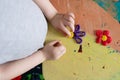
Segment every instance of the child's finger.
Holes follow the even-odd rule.
[[[64,20],[63,21],[64,21],[64,23],[66,26],[69,26],[74,33],[74,25],[75,23],[73,18],[74,16],[72,14],[68,14],[64,16]],[[71,15],[71,16],[70,15]],[[73,16],[73,17],[72,16]]]
[[[74,33],[74,24],[65,20],[62,22],[64,22],[64,26],[65,24],[67,28],[67,26],[71,29],[70,32],[72,30]]]
[[[56,45],[59,41],[56,40],[51,42],[50,41],[49,45],[56,46]]]
[[[56,47],[61,46],[61,43],[59,42],[57,42],[52,46]]]
[[[75,17],[74,13],[68,13],[69,17],[70,15],[74,20],[75,18]]]
[[[67,19],[70,17],[73,19],[75,19],[75,15],[72,13],[68,13],[64,15],[64,18]]]
[[[64,26],[60,26],[62,27],[60,28],[62,32],[68,35],[69,36],[71,36],[70,31],[63,25]]]
[[[71,16],[67,14],[66,14],[62,17],[67,21],[73,23],[74,23],[74,18]]]

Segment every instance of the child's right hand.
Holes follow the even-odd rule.
[[[66,48],[60,43],[62,42],[57,41],[53,41],[51,42],[46,45],[45,46],[41,51],[42,51],[45,58],[45,60],[56,60],[60,58],[66,51]]]
[[[50,21],[51,23],[55,28],[63,33],[64,33],[65,36],[71,36],[70,31],[74,32],[75,19],[75,15],[73,13],[59,14],[57,13]],[[69,28],[69,29],[68,30],[68,28]]]

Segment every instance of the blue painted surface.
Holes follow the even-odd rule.
[[[117,12],[115,13],[117,14],[116,18],[120,23],[120,0],[118,2],[114,3],[114,5],[116,9]]]
[[[112,14],[114,13],[116,15],[111,15],[120,22],[120,0],[116,2],[115,2],[111,0],[94,0],[97,4],[107,11]],[[109,10],[110,10],[110,11],[109,12]]]

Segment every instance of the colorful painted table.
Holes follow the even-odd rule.
[[[118,8],[114,8],[118,10],[112,12],[117,15],[115,15],[114,14],[109,12],[109,6],[106,7],[105,4],[109,4],[105,2],[107,1],[110,2],[118,7],[120,6],[120,1],[116,2],[112,2],[109,0],[63,0],[50,0],[61,13],[70,12],[74,12],[74,13],[76,17],[76,24],[80,24],[82,29],[83,30],[87,33],[86,37],[83,38],[82,49],[82,53],[79,53],[78,50],[80,45],[78,44],[72,39],[67,38],[63,36],[50,25],[49,24],[49,29],[48,34],[46,40],[47,42],[58,39],[59,41],[60,39],[65,46],[66,46],[67,50],[66,54],[58,60],[56,61],[47,61],[43,63],[43,73],[45,80],[120,80],[120,36],[119,38],[120,32],[120,26],[119,21],[120,19],[118,13],[119,15],[120,9]],[[100,44],[96,44],[95,40],[96,38],[95,34],[95,30],[99,30],[97,29],[105,30],[109,30],[110,32],[110,34],[113,40],[111,44],[107,46],[103,46]],[[114,10],[112,6],[112,8],[110,7],[112,11],[113,10]],[[103,7],[104,8],[99,7],[99,5]],[[97,3],[93,2],[96,1]],[[107,10],[108,12],[104,11]],[[111,17],[114,16],[115,18]],[[116,11],[117,11],[118,11],[117,14]]]
[[[49,30],[48,35],[46,41],[48,41],[48,42],[52,40],[57,39],[61,40],[63,43],[67,48],[67,52],[60,60],[56,61],[50,61],[43,63],[43,73],[42,70],[42,64],[39,65],[22,75],[14,79],[17,80],[44,80],[44,78],[45,76],[45,80],[120,80],[120,68],[119,70],[120,64],[120,57],[119,59],[120,53],[120,40],[119,36],[120,32],[119,29],[120,25],[119,26],[118,22],[120,23],[120,0],[73,0],[50,0],[61,13],[70,12],[74,12],[76,16],[76,24],[80,24],[82,28],[82,29],[86,31],[87,35],[83,40],[82,47],[83,45],[82,52],[83,53],[78,53],[78,48],[79,50],[80,45],[76,44],[74,40],[73,39],[69,39],[64,37],[59,33],[53,29],[51,25],[49,25]],[[113,41],[110,45],[105,47],[100,44],[96,44],[95,41],[96,36],[95,36],[94,32],[97,29],[99,29],[103,30],[105,29],[109,30],[113,39]],[[43,76],[44,73],[44,77]]]

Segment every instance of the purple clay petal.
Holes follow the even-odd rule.
[[[80,37],[76,38],[78,37],[75,38],[77,44],[81,44],[82,43],[82,39]]]
[[[81,37],[85,36],[86,34],[84,31],[80,31]]]
[[[77,37],[82,37],[86,35],[87,34],[83,31],[78,31],[80,32],[74,32],[74,36]]]
[[[75,28],[75,32],[80,30],[80,25],[76,25]]]

